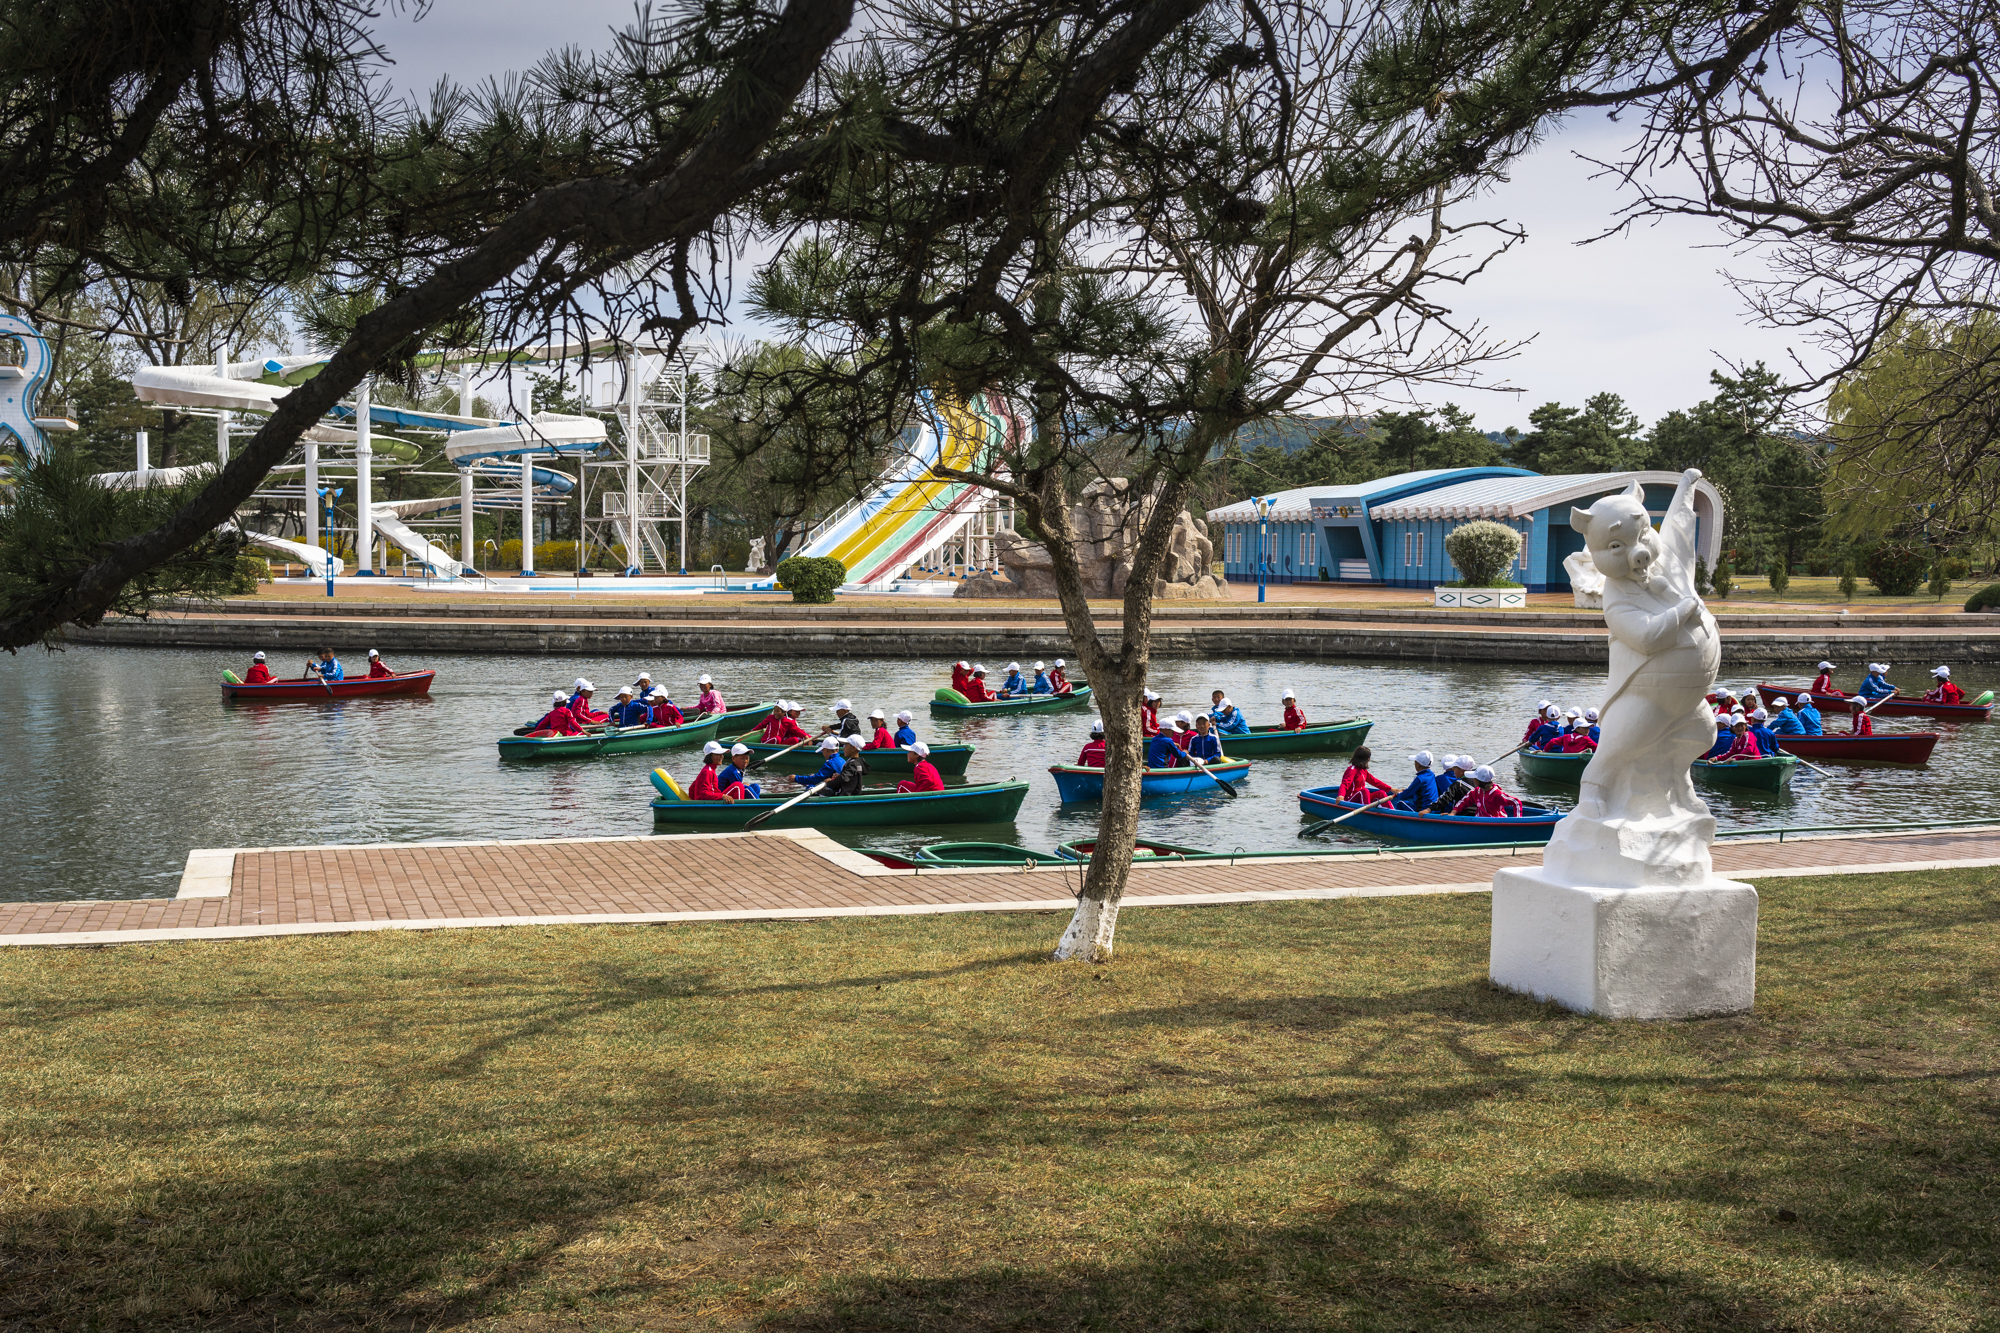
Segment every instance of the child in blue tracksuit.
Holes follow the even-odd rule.
[[[1175,731],[1164,729],[1150,739],[1146,753],[1146,768],[1151,769],[1166,769],[1185,765],[1185,759]]]
[[[1760,709],[1751,717],[1750,734],[1756,738],[1760,751],[1766,755],[1775,755],[1780,752],[1775,733],[1764,710]]]
[[[1875,664],[1871,663],[1863,680],[1858,688],[1858,693],[1871,702],[1896,693],[1896,688],[1886,680],[1886,672],[1890,667],[1886,664]]]
[[[1217,731],[1224,735],[1246,735],[1250,733],[1250,727],[1247,720],[1228,698],[1224,698],[1216,706],[1210,716]]]
[[[1211,726],[1205,727],[1206,717],[1196,718],[1195,732],[1184,739],[1184,749],[1188,755],[1205,763],[1213,763],[1222,760],[1224,755],[1220,739]]]
[[[341,664],[328,649],[321,649],[316,658],[307,661],[306,671],[308,676],[317,675],[323,680],[334,681],[344,680],[344,670]]]
[[[1022,676],[1019,662],[1009,663],[1007,679],[1002,684],[1002,692],[1006,694],[1019,694],[1027,692],[1028,681]]]
[[[1802,722],[1786,700],[1781,697],[1778,701],[1778,711],[1769,724],[1769,730],[1778,735],[1799,735],[1806,734]]]
[[[845,761],[838,752],[838,742],[830,736],[820,740],[818,751],[824,755],[824,762],[820,769],[809,775],[799,776],[794,779],[801,787],[812,787],[837,778],[846,767]]]
[[[907,747],[917,742],[917,736],[912,727],[913,715],[908,711],[900,711],[895,715],[898,726],[894,734],[895,743],[901,747]]]
[[[750,798],[761,798],[761,786],[749,780],[749,768],[752,752],[747,745],[739,743],[732,747],[729,761],[722,766],[717,775],[718,784],[725,793],[738,783],[742,784]]]
[[[1797,717],[1806,735],[1817,736],[1824,734],[1823,720],[1810,695],[1800,697],[1796,710]]]
[[[1716,721],[1717,727],[1717,739],[1710,749],[1700,757],[1705,760],[1717,759],[1732,747],[1734,738],[1731,733],[1729,719],[1725,717],[1718,717]]]
[[[1030,692],[1036,694],[1054,694],[1054,687],[1046,673],[1046,666],[1044,662],[1038,661],[1033,666],[1034,676]]]
[[[1394,808],[1416,811],[1425,811],[1440,799],[1440,788],[1433,770],[1433,758],[1429,751],[1422,751],[1411,756],[1415,771],[1413,780],[1403,791],[1397,794],[1392,803]]]

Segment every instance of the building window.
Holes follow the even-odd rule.
[[[1229,563],[1241,565],[1242,561],[1243,534],[1240,530],[1229,530],[1226,534],[1226,554],[1225,558]]]
[[[1302,573],[1310,574],[1317,566],[1316,549],[1316,534],[1307,530],[1300,535],[1299,544],[1299,555],[1300,569]]]
[[[1406,532],[1404,544],[1404,564],[1406,568],[1420,568],[1424,563],[1424,532]]]

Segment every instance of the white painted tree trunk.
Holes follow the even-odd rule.
[[[1119,902],[1084,897],[1079,899],[1074,914],[1053,955],[1055,961],[1101,962],[1109,960],[1113,953],[1115,931]]]

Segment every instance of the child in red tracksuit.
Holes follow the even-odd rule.
[[[1294,693],[1287,689],[1282,696],[1283,710],[1283,726],[1290,731],[1298,731],[1307,727],[1307,719],[1297,704]]]
[[[244,679],[244,683],[252,684],[272,682],[273,678],[266,663],[266,656],[264,652],[260,651],[254,655],[253,662]]]
[[[558,692],[552,695],[552,706],[549,712],[531,728],[531,732],[538,731],[552,732],[559,735],[578,735],[583,730],[568,707],[565,696]]]
[[[1361,746],[1354,751],[1349,766],[1342,775],[1339,788],[1339,799],[1364,805],[1394,794],[1394,789],[1371,773],[1368,768],[1372,753],[1369,747]]]

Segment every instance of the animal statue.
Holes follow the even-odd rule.
[[[0,366],[0,452],[12,453],[17,448],[31,460],[40,461],[46,454],[45,437],[35,418],[38,397],[47,379],[53,360],[48,344],[35,326],[15,315],[0,313],[0,339],[18,342],[24,355],[19,366]]]
[[[1543,865],[1557,883],[1608,888],[1691,886],[1710,880],[1714,819],[1691,785],[1690,764],[1715,741],[1713,716],[1706,701],[1720,664],[1717,624],[1693,589],[1696,519],[1692,503],[1699,470],[1685,471],[1658,532],[1652,528],[1639,483],[1570,513],[1570,525],[1583,534],[1592,564],[1603,577],[1603,608],[1610,639],[1609,695],[1601,711],[1601,742],[1584,772],[1578,804],[1556,827]]]

